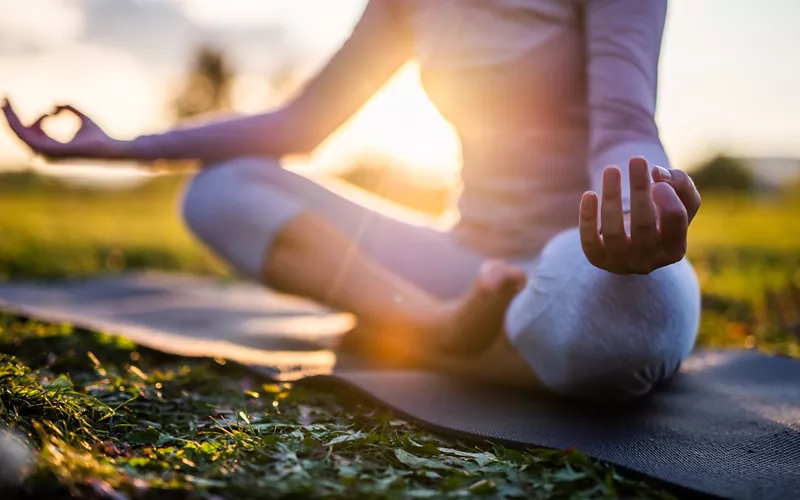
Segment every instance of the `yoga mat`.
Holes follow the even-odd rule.
[[[353,324],[353,317],[326,310],[310,302],[271,293],[252,285],[181,276],[135,275],[64,284],[0,283],[0,308],[52,321],[68,321],[82,327],[126,336],[143,345],[182,355],[220,357],[238,361],[278,380],[301,380],[309,384],[345,384],[390,407],[401,414],[435,430],[477,440],[488,439],[512,446],[535,446],[565,449],[574,447],[588,455],[681,487],[709,494],[738,499],[787,499],[800,497],[800,361],[748,351],[709,351],[692,354],[678,375],[646,397],[627,404],[592,404],[572,401],[443,374],[410,369],[368,369],[369,360],[356,360],[350,355],[337,358],[331,348]]]
[[[82,328],[124,336],[144,346],[178,355],[219,357],[254,366],[277,380],[290,381],[316,374],[330,374],[336,359],[331,349],[339,338],[356,323],[352,315],[333,312],[307,300],[268,291],[254,284],[220,281],[202,277],[145,273],[64,283],[0,283],[0,308],[53,322],[67,322]]]

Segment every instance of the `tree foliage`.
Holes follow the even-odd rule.
[[[692,178],[700,191],[726,191],[749,192],[754,190],[756,186],[756,179],[754,174],[748,167],[744,161],[723,155],[719,155],[706,162],[692,173]]]
[[[193,117],[211,112],[225,110],[230,107],[231,99],[231,90],[234,73],[232,66],[224,52],[208,45],[204,45],[198,48],[191,68],[185,82],[173,103],[173,111],[178,120]]]

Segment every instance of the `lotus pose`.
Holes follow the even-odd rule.
[[[52,158],[155,159],[198,159],[203,169],[189,182],[182,199],[182,216],[195,236],[243,275],[275,289],[307,297],[354,314],[381,341],[436,364],[511,383],[533,385],[567,396],[601,399],[629,399],[646,393],[658,382],[673,375],[693,347],[700,315],[698,281],[685,256],[688,226],[700,206],[700,196],[687,174],[670,166],[654,120],[659,55],[667,0],[371,0],[348,40],[296,97],[279,110],[123,140],[111,138],[87,116],[71,106],[58,106],[53,113],[72,112],[83,121],[73,140],[63,144],[47,136],[40,127],[47,114],[28,126],[21,123],[7,100],[2,107],[13,131],[36,152]],[[462,189],[457,203],[460,219],[448,229],[387,216],[376,203],[367,207],[281,167],[281,156],[311,151],[368,100],[397,69],[412,57],[419,61],[424,88],[443,116],[457,128],[463,149]]]

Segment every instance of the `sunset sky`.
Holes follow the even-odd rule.
[[[244,112],[263,110],[278,103],[265,87],[270,73],[288,64],[298,66],[303,74],[310,75],[345,38],[364,6],[365,0],[0,0],[0,94],[11,95],[26,120],[48,110],[54,102],[71,102],[83,108],[116,135],[128,137],[167,126],[166,101],[173,95],[194,49],[199,42],[210,41],[226,49],[241,74],[236,83],[236,108]],[[675,165],[682,168],[720,150],[748,156],[800,156],[800,2],[793,0],[671,0],[662,59],[658,119],[665,143]],[[323,148],[312,163],[331,169],[359,150],[376,151],[408,161],[416,173],[436,179],[451,179],[458,166],[457,143],[452,131],[426,99],[411,65],[370,104],[342,135]],[[0,165],[24,164],[28,153],[0,125]]]

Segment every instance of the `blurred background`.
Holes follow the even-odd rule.
[[[793,0],[671,0],[661,63],[658,118],[664,142],[675,166],[691,172],[704,198],[704,206],[691,228],[689,251],[702,284],[704,307],[701,342],[707,345],[734,345],[800,355],[800,157],[800,66],[795,55],[800,47],[800,3]],[[345,39],[364,8],[365,0],[0,0],[0,95],[9,95],[26,122],[62,103],[73,103],[121,139],[164,129],[184,120],[215,113],[249,113],[270,109],[291,97]],[[52,166],[35,158],[0,124],[0,278],[5,279],[53,279],[148,269],[228,275],[228,271],[193,242],[174,213],[175,200],[188,173],[185,165],[158,165],[160,176],[135,165],[101,165],[83,161]],[[350,182],[369,192],[430,215],[446,215],[450,197],[456,189],[460,162],[458,138],[424,95],[414,63],[409,63],[349,122],[309,157],[288,159],[289,166],[313,176]],[[60,118],[50,125],[52,133],[68,138],[76,123]]]

